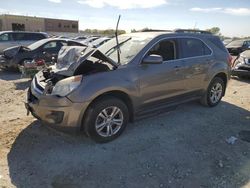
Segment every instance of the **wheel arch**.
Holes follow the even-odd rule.
[[[96,102],[101,100],[106,97],[114,97],[118,99],[119,99],[124,102],[124,103],[127,107],[129,112],[129,119],[131,123],[134,119],[134,106],[132,101],[128,94],[123,91],[117,90],[111,90],[113,91],[108,91],[99,95],[93,99],[86,109],[82,116],[81,125],[81,130],[85,129],[84,128],[84,122],[86,118],[86,113],[93,103],[94,104]]]
[[[210,82],[215,78],[217,77],[222,79],[225,85],[225,88],[223,92],[223,97],[225,95],[227,83],[228,83],[228,78],[226,73],[222,72],[215,74],[213,78]]]

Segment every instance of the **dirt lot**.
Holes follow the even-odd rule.
[[[161,187],[223,187],[227,188],[234,187],[250,187],[250,143],[240,139],[239,132],[243,130],[250,130],[250,81],[231,79],[226,96],[221,104],[213,109],[200,106],[196,101],[180,106],[174,111],[151,118],[139,121],[129,125],[124,133],[119,139],[107,144],[97,144],[80,134],[75,135],[62,133],[43,126],[31,116],[27,117],[23,103],[29,80],[20,78],[20,74],[0,72],[0,187],[27,187],[31,188],[58,187],[82,187],[86,188],[91,187],[111,188],[124,187],[146,188]],[[238,138],[234,144],[230,144],[225,141],[232,136]]]

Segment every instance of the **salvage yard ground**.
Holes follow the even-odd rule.
[[[80,134],[65,134],[41,125],[41,123],[30,116],[26,116],[26,111],[23,104],[28,86],[30,82],[28,79],[21,79],[19,74],[0,71],[0,187],[26,187],[31,188],[58,187],[62,188],[81,187],[87,188],[92,187],[110,188],[127,187],[143,188],[174,187],[223,187],[227,188],[234,187],[250,187],[250,143],[239,139],[239,132],[243,130],[250,130],[250,80],[231,79],[226,95],[219,106],[212,108],[206,108],[194,102],[179,106],[176,110],[171,112],[139,121],[129,125],[123,135],[113,142],[105,144],[97,144]],[[238,138],[234,144],[230,144],[225,141],[232,136]]]

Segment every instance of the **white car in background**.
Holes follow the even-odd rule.
[[[32,32],[14,31],[2,31],[4,32],[0,32],[0,54],[2,54],[3,50],[10,47],[17,46],[27,46],[39,40],[43,39],[48,38],[48,35],[46,33],[38,32]]]

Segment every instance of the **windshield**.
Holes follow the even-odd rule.
[[[238,41],[233,41],[228,44],[228,46],[242,46],[244,42],[243,40],[236,40]]]
[[[117,37],[120,45],[120,62],[122,65],[127,64],[141,51],[150,40],[152,40],[152,37],[146,36],[138,36],[121,35]],[[100,47],[97,49],[99,50],[104,54],[113,60],[113,61],[118,62],[117,51],[117,46],[115,37],[104,44]]]
[[[47,42],[49,40],[45,39],[44,40],[40,40],[36,42],[35,42],[28,46],[29,49],[32,50],[36,49]]]

